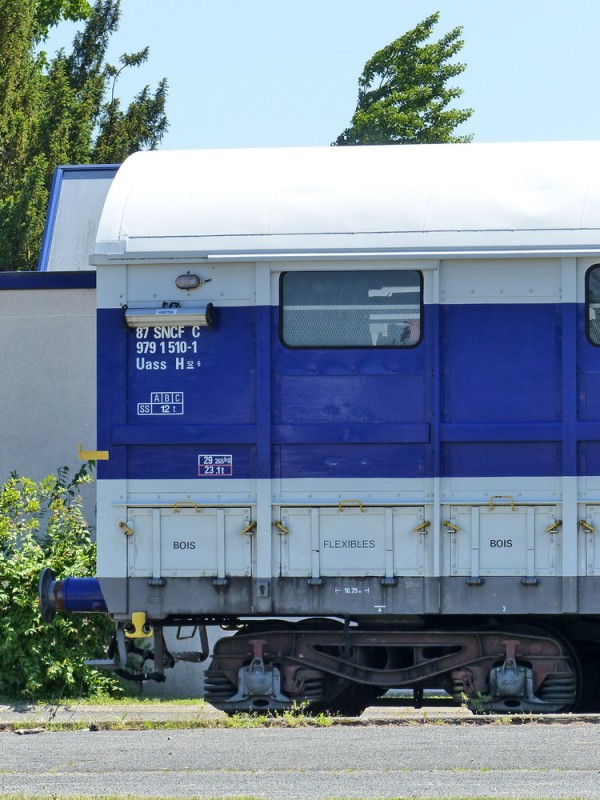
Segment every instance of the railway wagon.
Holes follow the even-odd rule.
[[[189,660],[207,658],[206,626],[220,625],[229,631],[214,647],[205,677],[206,699],[225,711],[279,710],[296,704],[355,715],[390,687],[411,688],[417,703],[425,687],[440,687],[473,710],[547,712],[595,708],[600,700],[596,677],[600,635],[600,142],[562,142],[135,153],[118,171],[104,207],[92,261],[97,269],[98,400],[97,577],[82,580],[45,572],[39,587],[44,618],[58,611],[108,612],[117,631],[103,666],[124,671],[131,654],[142,653],[143,677],[161,679],[173,662],[162,635],[168,625],[195,632]]]

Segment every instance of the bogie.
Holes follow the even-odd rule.
[[[300,704],[311,710],[352,715],[359,714],[389,689],[414,689],[417,697],[423,687],[444,687],[457,704],[479,712],[512,713],[565,713],[576,707],[582,679],[578,662],[572,650],[556,633],[529,627],[525,634],[509,628],[498,631],[471,630],[427,631],[383,631],[331,625],[310,627],[310,620],[300,625],[272,631],[266,623],[257,631],[241,629],[235,637],[218,641],[206,677],[209,688],[206,698],[219,708],[237,711],[253,709],[254,698],[246,682],[240,695],[236,678],[259,657],[264,674],[276,670],[281,679],[276,688],[270,680],[267,692],[259,692],[264,708],[275,710]]]

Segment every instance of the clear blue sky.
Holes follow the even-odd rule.
[[[110,49],[113,62],[121,52],[150,47],[149,63],[122,77],[117,94],[127,101],[140,88],[167,76],[170,88],[167,108],[170,127],[161,147],[173,149],[191,148],[328,145],[348,125],[356,104],[357,80],[366,61],[377,51],[433,12],[442,12],[434,38],[461,24],[465,45],[459,57],[468,67],[454,82],[465,91],[457,105],[476,111],[459,132],[474,134],[475,142],[600,138],[600,59],[598,55],[600,0],[385,0],[141,0],[122,0],[122,22]],[[49,51],[71,40],[74,27],[62,24],[46,45]]]

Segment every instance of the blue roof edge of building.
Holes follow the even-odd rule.
[[[66,271],[62,272],[56,271],[49,272],[27,271],[0,271],[0,291],[13,290],[41,290],[64,289],[96,289],[96,271]]]

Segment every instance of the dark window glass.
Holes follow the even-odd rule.
[[[421,339],[421,308],[422,302],[421,273],[416,271],[367,270],[339,272],[330,271],[288,272],[281,276],[281,336],[283,343],[290,347],[311,348],[414,347]]]
[[[594,265],[588,271],[586,277],[587,328],[587,332],[590,342],[595,345],[600,345],[600,265]]]

